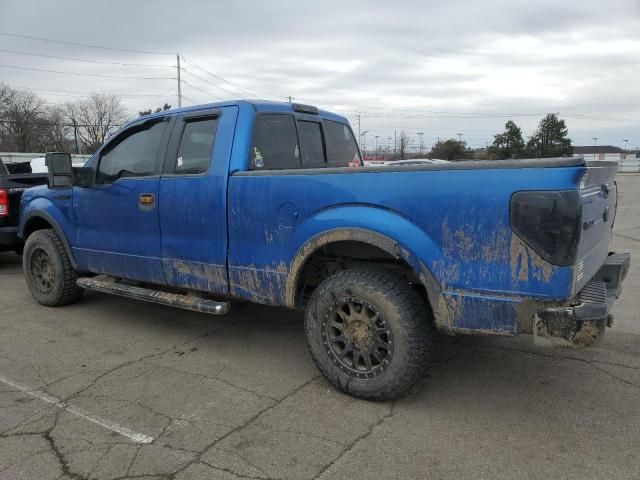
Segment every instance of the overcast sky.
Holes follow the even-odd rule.
[[[155,1],[111,0],[107,2],[69,1],[0,0],[0,32],[123,49],[178,53],[186,57],[183,90],[185,105],[247,96],[276,99],[291,95],[296,101],[311,103],[348,115],[356,131],[358,112],[371,149],[378,134],[380,146],[403,127],[411,135],[424,131],[424,145],[461,133],[471,146],[483,146],[512,117],[529,136],[545,112],[559,112],[566,121],[575,144],[593,144],[592,137],[598,137],[598,144],[623,145],[622,139],[629,139],[629,147],[640,145],[640,0],[551,0],[347,1]],[[175,56],[89,48],[0,35],[0,80],[12,86],[54,90],[37,92],[50,102],[62,102],[75,98],[67,95],[96,91],[120,94],[130,112],[168,102],[177,105],[175,80],[154,77],[175,77],[175,68],[91,63],[11,53],[7,50],[106,62],[175,65]],[[6,68],[16,66],[86,74],[143,77],[154,79],[95,77]]]

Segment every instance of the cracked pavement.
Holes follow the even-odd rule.
[[[478,337],[440,338],[431,368],[409,396],[394,403],[363,402],[337,392],[318,373],[308,356],[300,312],[235,303],[229,316],[213,317],[89,292],[78,305],[53,309],[38,306],[29,296],[21,274],[20,258],[12,254],[0,254],[0,378],[15,384],[0,381],[0,479],[149,479],[297,479],[370,478],[383,479],[494,478],[601,478],[640,479],[640,303],[640,255],[634,258],[623,296],[615,306],[616,323],[599,346],[584,350],[551,350],[533,346],[531,337],[501,338]],[[615,249],[640,254],[640,175],[626,175],[619,178],[621,195],[614,243]],[[149,439],[148,443],[133,441],[127,432]]]

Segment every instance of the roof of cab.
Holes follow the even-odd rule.
[[[265,113],[270,112],[276,113],[293,112],[295,103],[270,101],[264,100],[231,100],[229,101],[217,102],[173,109],[151,114],[140,118],[152,118],[169,114],[173,114],[200,110],[207,108],[213,108],[243,104],[251,105],[257,112]],[[325,119],[334,120],[343,123],[349,123],[345,117],[322,109],[318,109],[318,117]]]

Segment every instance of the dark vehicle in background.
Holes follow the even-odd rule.
[[[5,164],[0,158],[0,252],[14,250],[17,254],[22,252],[23,241],[17,235],[17,228],[19,221],[19,210],[22,193],[27,189],[34,186],[46,184],[47,178],[47,173],[32,173],[30,162],[8,163]]]

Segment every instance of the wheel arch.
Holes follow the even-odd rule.
[[[26,213],[25,218],[22,220],[20,234],[26,241],[28,237],[36,231],[49,228],[54,230],[62,242],[73,267],[76,268],[76,262],[72,250],[62,229],[56,220],[51,215],[44,211],[39,210]]]
[[[439,330],[449,333],[449,314],[439,284],[429,269],[416,255],[393,238],[378,232],[358,227],[340,227],[321,232],[312,237],[298,249],[289,265],[285,290],[285,304],[293,309],[301,306],[300,295],[302,275],[309,263],[320,252],[327,247],[345,242],[352,242],[377,249],[385,253],[388,257],[405,266],[420,283],[426,292],[427,300],[433,312],[436,325]]]

